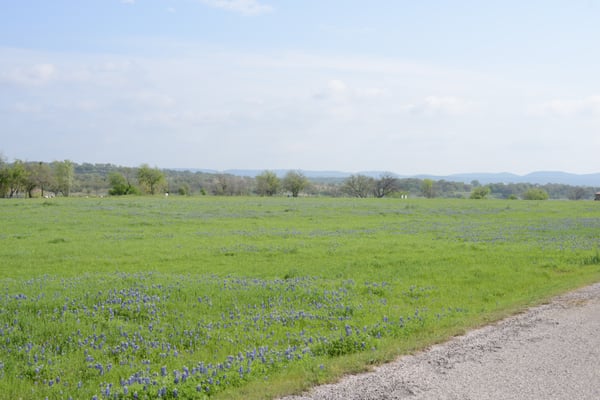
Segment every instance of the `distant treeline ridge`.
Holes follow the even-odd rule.
[[[145,164],[138,167],[126,167],[108,164],[75,163],[67,160],[48,163],[16,161],[9,163],[0,159],[0,198],[25,197],[134,195],[145,194],[244,196],[250,195],[267,196],[389,197],[495,198],[504,199],[546,199],[592,200],[600,188],[561,184],[495,183],[483,185],[476,180],[469,183],[415,178],[398,178],[390,173],[383,173],[377,178],[358,174],[344,178],[336,177],[307,178],[301,171],[290,171],[281,178],[274,172],[267,170],[255,177],[239,176],[235,174],[152,168]]]

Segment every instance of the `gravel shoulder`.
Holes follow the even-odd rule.
[[[344,377],[337,383],[320,386],[300,396],[285,397],[285,400],[334,399],[515,399],[523,400],[532,399],[600,399],[600,283],[557,297],[548,303],[461,336],[417,354],[402,357],[395,361],[375,368],[372,372]]]

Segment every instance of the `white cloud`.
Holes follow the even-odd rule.
[[[93,100],[85,99],[83,99],[74,104],[72,108],[79,111],[86,112],[90,112],[97,111],[100,107],[97,101]]]
[[[137,63],[124,59],[107,59],[103,57],[95,59],[89,56],[89,59],[72,62],[62,67],[61,81],[81,85],[88,85],[91,87],[117,88],[121,90],[127,89],[133,87],[144,87],[146,74],[143,67]]]
[[[328,82],[328,89],[331,91],[335,93],[341,93],[346,92],[348,88],[346,84],[343,81],[335,79]]]
[[[311,98],[317,100],[317,103],[308,104],[308,107],[312,107],[316,114],[312,118],[320,119],[319,115],[328,118],[332,118],[337,121],[354,122],[364,121],[378,117],[386,107],[385,105],[389,97],[386,90],[369,86],[365,87],[351,86],[344,81],[339,79],[330,79],[324,87],[312,94]],[[297,102],[303,102],[299,98]]]
[[[272,7],[268,5],[260,3],[258,0],[200,0],[201,2],[210,6],[216,8],[222,9],[227,11],[239,13],[245,15],[260,15],[272,11]]]
[[[4,73],[0,75],[0,80],[7,81],[14,84],[21,85],[43,85],[48,83],[57,77],[57,68],[52,64],[46,63],[42,63],[27,67],[22,67],[14,68],[12,71]]]
[[[589,116],[600,116],[600,95],[593,95],[581,99],[561,100],[556,100],[536,105],[530,108],[529,112],[531,115],[543,117],[549,116],[566,117]]]
[[[167,95],[162,94],[149,91],[140,91],[129,96],[130,99],[136,103],[143,106],[149,106],[159,108],[169,108],[175,105],[175,100],[171,97]]]
[[[313,95],[315,99],[321,100],[325,100],[337,102],[346,102],[350,100],[353,95],[353,90],[349,88],[346,83],[338,79],[333,79],[328,81],[326,86]]]
[[[515,95],[515,86],[500,85],[496,80],[471,79],[471,75],[449,69],[405,63],[401,60],[288,53],[240,53],[214,50],[189,43],[171,57],[142,57],[134,55],[88,54],[65,55],[0,48],[0,80],[24,83],[3,85],[0,98],[3,126],[17,133],[14,144],[4,146],[10,156],[35,159],[51,153],[51,157],[133,165],[145,162],[167,166],[203,166],[219,169],[239,167],[340,169],[344,170],[383,169],[399,172],[465,171],[472,169],[506,170],[506,159],[488,154],[511,154],[509,166],[525,172],[551,164],[547,156],[569,148],[563,132],[578,136],[577,142],[597,143],[597,125],[584,118],[523,118],[524,103],[535,104],[549,113],[569,115],[586,110],[600,114],[600,96],[580,96],[579,100],[544,102],[548,97]],[[53,147],[57,135],[67,135],[82,147],[69,154]],[[41,150],[37,155],[29,150],[30,142],[16,142],[19,135],[38,131],[43,125],[45,134],[35,142]],[[575,159],[593,160],[592,146],[579,146],[565,162]],[[115,147],[140,149],[135,153],[113,154]],[[544,132],[544,152],[538,138],[527,132]],[[475,147],[487,156],[475,159],[470,153]],[[205,149],[228,148],[228,152],[206,151],[200,159],[198,154]],[[455,153],[454,159],[435,156],[441,154]],[[584,171],[593,161],[585,165],[578,162],[577,167]],[[511,143],[520,143],[517,150],[507,149]],[[532,153],[544,153],[534,163]],[[423,163],[424,159],[437,159],[438,163]],[[560,92],[549,90],[543,93],[555,96]],[[149,143],[145,135],[152,135],[152,149]],[[331,149],[339,149],[332,158]]]
[[[315,99],[322,100],[338,99],[345,97],[348,93],[348,86],[342,81],[338,79],[333,79],[328,81],[326,87],[321,87],[316,93],[312,94]]]
[[[433,116],[445,115],[454,116],[466,114],[473,109],[473,104],[466,100],[458,97],[450,96],[429,96],[419,102],[414,104],[410,104],[404,107],[409,112],[416,115]]]
[[[19,113],[32,114],[40,113],[42,111],[42,107],[36,104],[32,104],[23,102],[16,102],[11,109],[11,110]]]
[[[386,94],[386,90],[376,87],[357,88],[351,87],[345,82],[339,79],[332,79],[327,82],[326,87],[317,92],[314,97],[318,99],[330,99],[338,101],[351,101],[373,99],[381,97]]]

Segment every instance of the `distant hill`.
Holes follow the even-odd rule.
[[[300,170],[306,177],[311,178],[346,178],[352,174],[348,173],[336,171],[308,171]],[[238,170],[235,169],[231,170],[227,170],[222,172],[226,173],[239,176],[243,176],[254,177],[265,171],[263,170]],[[269,171],[275,172],[279,177],[283,177],[290,170],[284,169],[275,169]]]
[[[469,183],[476,180],[483,184],[494,183],[520,183],[543,184],[563,184],[577,186],[587,186],[600,187],[600,173],[590,174],[574,174],[557,171],[539,171],[523,175],[519,175],[508,173],[479,173],[455,174],[445,177],[441,177],[440,179]]]
[[[538,171],[523,175],[519,175],[505,172],[497,173],[467,173],[453,174],[444,176],[440,175],[429,175],[425,174],[417,175],[402,175],[394,173],[391,174],[399,178],[409,178],[441,180],[469,183],[473,181],[477,181],[482,184],[497,183],[515,183],[546,184],[563,184],[577,186],[583,186],[600,187],[600,173],[586,174],[575,174],[558,171]],[[304,175],[310,179],[344,179],[354,174],[360,174],[376,178],[388,172],[384,171],[361,171],[354,173],[339,171],[316,171],[300,170]],[[219,171],[207,169],[186,169],[195,172],[218,173],[224,173],[238,176],[255,177],[265,170],[243,169],[232,169],[223,171]],[[272,171],[282,178],[289,170],[285,169],[275,169]]]

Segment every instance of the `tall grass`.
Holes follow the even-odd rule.
[[[170,198],[127,198],[0,201],[0,392],[4,398],[94,398],[263,398],[289,393],[409,352],[544,300],[554,294],[598,280],[600,276],[599,247],[600,211],[593,202],[550,202],[443,200],[236,198]]]

